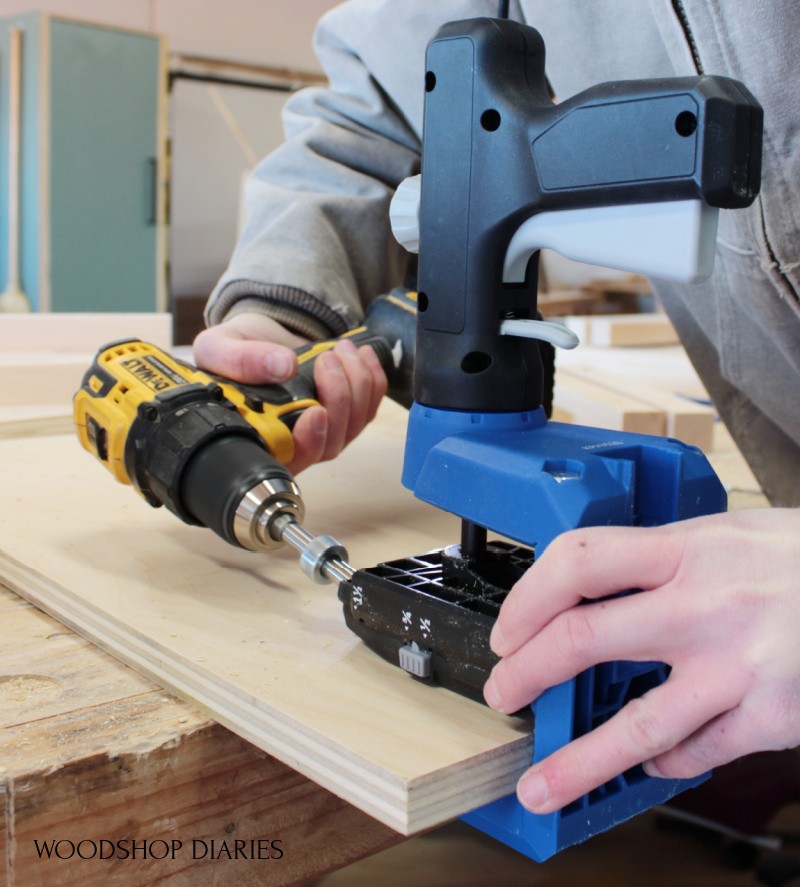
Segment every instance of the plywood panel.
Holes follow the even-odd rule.
[[[0,480],[8,507],[0,516],[0,575],[10,586],[279,759],[399,831],[410,833],[446,820],[510,791],[530,758],[530,724],[522,719],[509,719],[444,690],[427,688],[373,655],[346,629],[334,588],[315,586],[301,575],[290,552],[260,556],[232,548],[206,531],[181,525],[170,513],[152,510],[129,489],[116,484],[71,437],[0,442]],[[301,476],[312,531],[335,533],[349,546],[354,564],[366,565],[452,542],[457,536],[457,521],[415,500],[398,482],[404,433],[403,411],[387,402],[377,423],[334,463],[317,466]]]
[[[680,396],[688,397],[709,403],[708,395],[682,346],[632,347],[604,348],[582,345],[570,351],[561,349],[556,353],[557,372],[564,368],[569,369],[576,366],[589,366],[627,378],[634,378],[641,382],[666,389]]]

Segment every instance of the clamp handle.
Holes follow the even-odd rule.
[[[500,334],[501,321],[535,319],[538,249],[547,246],[576,258],[655,275],[695,281],[711,272],[717,209],[750,205],[759,189],[763,110],[744,85],[725,77],[704,76],[601,84],[556,105],[546,91],[543,39],[535,29],[509,20],[475,19],[444,25],[428,47],[419,223],[420,251],[415,400],[428,407],[483,413],[533,410],[542,403],[542,373],[538,342]]]

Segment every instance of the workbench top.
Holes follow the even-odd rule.
[[[222,727],[201,712],[163,690],[6,589],[0,587],[0,620],[4,640],[0,653],[0,884],[12,887],[63,885],[143,885],[294,884],[306,881],[400,842],[401,836]],[[36,845],[57,840],[85,840],[84,856],[102,840],[141,842],[137,858],[102,860],[91,858],[40,859]],[[283,856],[267,863],[251,852],[251,839],[280,840]],[[160,860],[161,841],[182,841],[182,848]],[[238,840],[248,841],[238,859],[224,852]],[[59,852],[69,857],[70,845],[63,844]],[[145,859],[143,841],[151,852]]]

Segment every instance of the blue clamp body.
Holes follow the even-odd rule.
[[[403,482],[420,499],[533,548],[538,557],[555,537],[567,529],[597,525],[652,526],[726,510],[726,492],[701,451],[671,439],[546,421],[543,409],[516,413],[470,413],[413,405],[409,418]],[[512,794],[463,816],[467,822],[539,862],[703,781],[652,779],[638,766],[557,812],[540,816],[527,812]],[[533,763],[537,761],[611,717],[625,702],[664,681],[669,670],[662,663],[603,663],[544,693],[534,704]]]

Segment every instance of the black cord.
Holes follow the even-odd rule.
[[[498,9],[498,17],[504,19],[508,18],[509,14],[509,0],[499,0]]]

